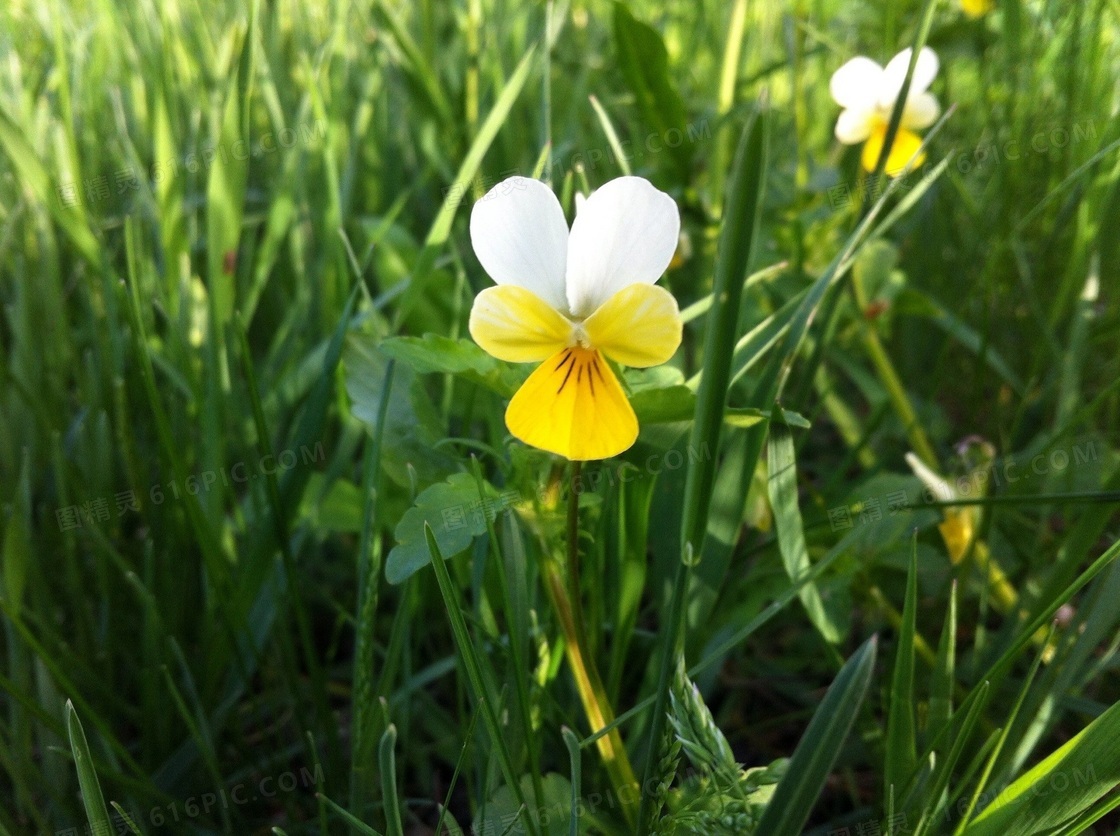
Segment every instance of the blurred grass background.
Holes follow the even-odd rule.
[[[329,798],[381,829],[387,796],[373,746],[391,720],[396,730],[395,779],[410,832],[432,832],[444,798],[464,826],[496,787],[497,768],[473,713],[443,603],[430,572],[390,586],[379,575],[396,526],[419,492],[481,461],[488,480],[533,508],[495,521],[502,543],[545,554],[551,541],[548,458],[503,443],[502,398],[477,382],[390,365],[375,344],[392,335],[463,337],[472,295],[487,284],[465,233],[470,202],[508,174],[548,173],[564,198],[628,171],[646,176],[680,203],[685,240],[665,282],[685,308],[710,294],[717,232],[738,127],[764,90],[772,121],[768,182],[753,269],[777,266],[747,286],[738,334],[768,322],[827,268],[860,217],[866,190],[855,151],[835,144],[829,75],[855,53],[884,62],[912,41],[923,10],[918,2],[649,3],[373,2],[9,2],[0,11],[0,474],[4,647],[0,668],[0,833],[52,833],[85,823],[67,732],[67,699],[81,717],[106,797],[137,813],[144,833],[347,832]],[[1120,407],[1118,3],[1000,0],[994,12],[972,20],[953,2],[936,3],[929,43],[942,59],[935,92],[955,109],[929,149],[945,170],[855,263],[869,305],[833,290],[795,362],[782,402],[813,423],[795,434],[808,553],[818,559],[850,530],[859,533],[820,581],[833,639],[792,606],[696,679],[739,761],[758,766],[791,753],[824,687],[864,637],[897,629],[913,526],[919,527],[919,631],[935,647],[954,579],[959,582],[958,677],[970,687],[1044,603],[1117,539],[1116,505],[1084,495],[1120,489]],[[627,458],[644,476],[625,489],[601,473],[588,502],[588,609],[608,690],[619,712],[648,696],[682,493],[688,450],[653,428]],[[479,648],[494,658],[507,699],[524,682],[529,739],[509,744],[527,768],[569,774],[559,726],[586,733],[531,560],[516,585],[513,622],[482,537],[454,567]],[[791,586],[775,544],[764,470],[720,469],[710,527],[724,538],[699,570],[685,623],[689,660],[706,656]],[[895,516],[886,497],[920,487],[902,459],[911,444],[867,353],[868,329],[881,339],[948,474],[969,474],[967,437],[986,438],[1003,479],[985,486],[1009,501],[986,509],[981,536],[1018,595],[1009,613],[995,606],[974,568],[948,562],[933,509]],[[1118,698],[1116,572],[1109,568],[1074,603],[999,768],[1010,776],[1085,726]],[[824,833],[880,805],[882,671],[812,821]],[[703,316],[694,318],[668,380],[686,380],[702,368]],[[732,406],[770,408],[745,400],[763,370],[749,363],[731,390]],[[186,802],[240,787],[239,800],[186,810]],[[622,730],[638,760],[648,748],[639,722]],[[1014,695],[1030,660],[994,686]],[[599,768],[588,754],[583,781],[593,787]],[[995,697],[988,731],[1002,723]]]

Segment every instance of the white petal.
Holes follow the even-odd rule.
[[[957,494],[949,482],[935,472],[912,452],[907,452],[904,457],[913,472],[924,484],[929,491],[936,497],[937,501],[952,501],[957,499]]]
[[[927,128],[935,122],[940,114],[940,106],[935,96],[927,91],[914,96],[909,97],[904,109],[902,117],[902,126],[915,130]]]
[[[859,110],[866,110],[875,106],[881,86],[883,68],[876,62],[864,56],[858,56],[851,59],[834,72],[830,80],[830,91],[833,98],[841,107]]]
[[[561,206],[552,190],[541,181],[515,176],[498,183],[473,206],[470,222],[470,233],[475,254],[490,277],[499,285],[516,285],[530,290],[558,311],[565,311],[567,307],[564,279],[566,267],[568,230]]]
[[[879,91],[879,105],[887,109],[892,108],[899,95],[910,61],[912,50],[907,48],[891,59],[884,70]],[[919,55],[908,93],[908,100],[926,91],[932,83],[939,69],[939,61],[934,50],[924,46]]]
[[[851,145],[861,143],[869,137],[872,127],[874,111],[850,109],[842,110],[835,127],[835,136],[841,143]]]
[[[670,196],[658,190],[645,178],[626,176],[610,181],[589,196],[576,217],[569,236],[567,264],[567,296],[571,313],[577,317],[588,316],[616,292],[629,285],[637,283],[653,284],[661,277],[670,262],[678,244],[680,221],[677,205]]]

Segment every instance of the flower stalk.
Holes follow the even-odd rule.
[[[566,577],[555,559],[546,556],[542,562],[546,588],[565,639],[565,654],[572,671],[578,693],[592,733],[597,734],[614,722],[615,716],[587,642],[582,609],[579,552],[579,521],[578,510],[579,494],[575,489],[580,474],[580,462],[572,462],[567,511]],[[595,741],[616,795],[630,824],[636,823],[637,779],[618,730],[614,728]]]

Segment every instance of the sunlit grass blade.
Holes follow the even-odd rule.
[[[506,121],[510,111],[524,87],[533,65],[535,49],[529,48],[501,90],[466,154],[430,228],[419,257],[412,271],[412,278],[398,305],[395,322],[401,322],[424,294],[437,252],[447,241],[455,215],[491,144]]]
[[[1005,789],[963,832],[964,836],[1028,836],[1048,828],[1058,828],[1079,815],[1120,784],[1120,748],[1114,744],[1120,734],[1120,701],[1096,719],[1077,735]]]

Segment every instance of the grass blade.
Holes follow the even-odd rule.
[[[743,285],[746,280],[758,221],[767,168],[768,117],[765,111],[753,117],[744,128],[728,193],[714,281],[713,300],[704,352],[708,369],[700,381],[696,413],[691,436],[692,449],[718,450],[730,376],[730,369]],[[681,559],[678,563],[660,653],[659,668],[649,740],[654,742],[645,765],[643,786],[647,786],[656,767],[655,746],[661,740],[665,724],[673,660],[677,657],[682,612],[691,555],[700,555],[714,483],[716,456],[690,459],[686,480],[681,529]],[[649,793],[642,793],[637,832],[642,836],[648,832],[651,800]]]
[[[915,770],[917,764],[914,707],[915,646],[917,602],[917,539],[914,535],[907,581],[906,596],[892,680],[887,732],[885,768],[885,793],[900,795]]]
[[[67,699],[65,712],[69,738],[87,818],[93,833],[112,833],[109,815],[93,764],[87,740],[83,728],[72,703]]]
[[[786,773],[775,789],[774,794],[759,823],[756,832],[768,836],[798,836],[809,817],[860,709],[872,676],[878,641],[873,637],[863,644],[844,666],[829,689],[793,754]]]

